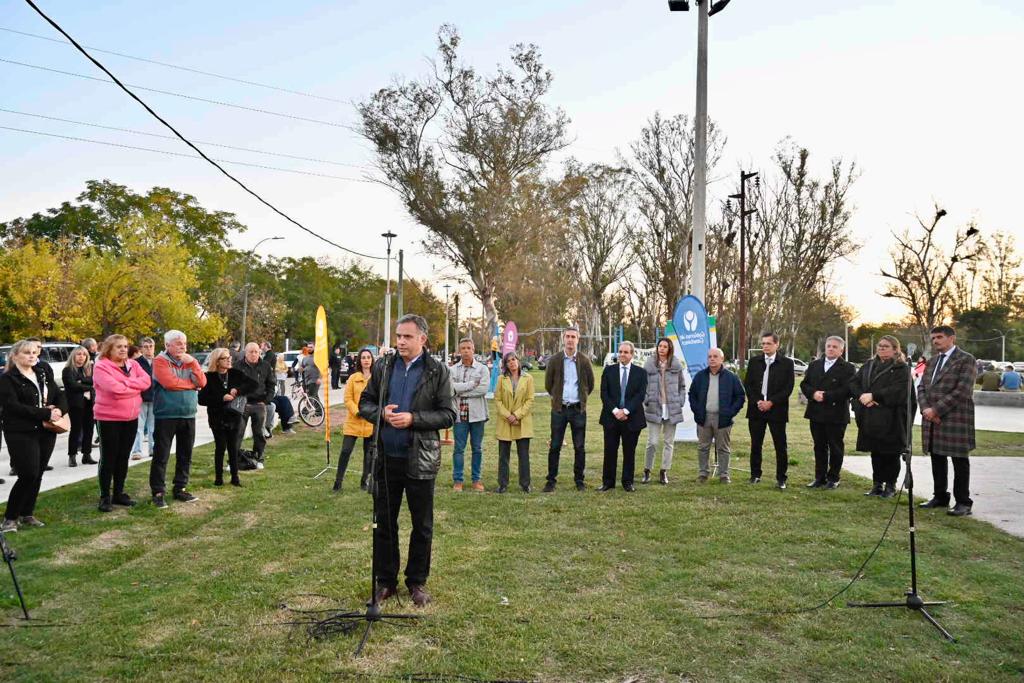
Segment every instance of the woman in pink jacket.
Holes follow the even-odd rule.
[[[123,335],[111,335],[106,338],[100,348],[97,361],[93,370],[94,408],[94,417],[99,427],[100,443],[99,483],[101,496],[99,511],[111,512],[114,505],[133,507],[135,503],[124,490],[130,454],[137,432],[137,423],[142,400],[141,395],[151,384],[150,376],[137,362],[128,357],[129,342]],[[113,497],[111,497],[111,480],[113,480]]]

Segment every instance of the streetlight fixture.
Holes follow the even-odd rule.
[[[691,293],[704,302],[706,281],[705,266],[706,219],[707,113],[708,21],[708,17],[725,9],[730,0],[695,0],[698,7],[698,48],[697,67],[695,125],[695,155],[693,220],[691,266]],[[669,11],[689,11],[689,0],[668,0]]]
[[[283,237],[277,236],[262,239],[256,243],[248,253],[246,259],[246,265],[243,290],[243,305],[242,320],[240,340],[243,350],[246,343],[247,321],[248,294],[249,286],[249,276],[250,264],[256,250],[263,242],[284,239]]]
[[[391,312],[390,264],[391,242],[397,235],[389,230],[389,231],[380,235],[386,239],[387,264],[386,269],[386,289],[384,319],[384,329],[382,349],[392,348],[390,343],[391,337],[390,320]]]

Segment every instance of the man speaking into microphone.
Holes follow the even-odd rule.
[[[430,569],[433,522],[433,504],[435,479],[440,466],[440,430],[450,428],[455,421],[449,372],[446,366],[433,359],[426,351],[428,325],[422,316],[410,314],[398,319],[396,329],[397,355],[386,354],[374,364],[370,380],[360,397],[359,414],[376,427],[373,437],[378,454],[373,475],[373,489],[376,524],[373,534],[373,562],[376,602],[381,603],[396,594],[399,564],[398,519],[403,493],[407,499],[412,525],[404,580],[415,605],[424,607],[431,599],[425,588]]]

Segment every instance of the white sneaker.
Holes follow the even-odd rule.
[[[257,470],[261,470],[264,469],[264,464],[261,462],[257,462],[256,464],[256,468]]]

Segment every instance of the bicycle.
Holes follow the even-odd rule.
[[[297,412],[301,421],[308,426],[315,427],[322,425],[325,419],[325,410],[322,401],[317,397],[307,393],[301,380],[296,380],[293,384],[291,390],[291,398],[295,402]]]

